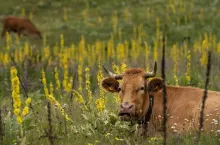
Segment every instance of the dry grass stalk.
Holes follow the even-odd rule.
[[[167,119],[167,114],[166,116],[167,109],[167,105],[166,107],[167,103],[166,92],[165,75],[165,44],[166,46],[165,41],[165,36],[163,36],[162,41],[162,68],[161,73],[162,71],[162,77],[164,82],[163,83],[163,137],[164,141],[163,144],[166,145],[167,133],[166,125]]]
[[[207,68],[206,79],[205,86],[204,95],[202,100],[202,104],[200,114],[200,120],[199,127],[198,136],[196,144],[199,144],[199,142],[201,134],[201,130],[203,129],[204,115],[205,103],[208,96],[207,95],[209,81],[210,77],[211,65],[211,53],[209,50],[208,55],[208,59]]]

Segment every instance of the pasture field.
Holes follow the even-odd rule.
[[[8,34],[5,40],[0,38],[0,144],[5,145],[17,144],[22,145],[30,144],[37,145],[53,144],[58,145],[129,145],[156,145],[163,144],[162,132],[152,132],[148,138],[139,137],[134,134],[136,127],[129,122],[122,122],[118,120],[117,114],[119,103],[119,98],[117,94],[110,94],[103,90],[100,85],[101,80],[107,75],[102,68],[102,64],[116,73],[121,73],[131,67],[141,67],[148,71],[152,71],[154,61],[158,62],[157,78],[161,76],[161,71],[162,33],[166,35],[166,81],[167,85],[191,86],[204,88],[206,76],[207,52],[212,51],[212,63],[209,87],[210,90],[220,91],[220,8],[220,1],[216,0],[211,1],[207,0],[62,0],[9,0],[5,1],[0,0],[0,17],[10,15],[29,17],[43,34],[42,40],[23,36],[19,38],[14,34]],[[218,130],[212,130],[210,134],[203,132],[200,141],[200,145],[215,145],[220,144],[220,135],[219,116],[209,116],[205,115],[205,121],[218,127]],[[168,132],[168,145],[194,145],[197,137],[196,131],[181,135],[177,132]]]

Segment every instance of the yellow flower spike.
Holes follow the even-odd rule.
[[[116,74],[120,74],[120,72],[119,67],[115,64],[113,62],[112,67],[113,69]]]
[[[25,42],[24,51],[24,56],[28,56],[29,54],[29,46],[28,42]]]
[[[68,92],[68,79],[69,81],[68,67],[67,62],[63,62],[65,63],[63,67],[64,69],[64,73],[63,86],[65,91]]]
[[[103,78],[102,67],[100,62],[99,60],[98,68],[97,81],[100,88],[101,88],[100,83],[101,81],[104,77]]]
[[[82,73],[82,66],[80,65],[78,65],[78,72],[77,70],[78,74],[78,89],[81,94],[82,91],[82,80],[83,82]]]
[[[64,47],[64,35],[62,34],[60,34],[60,44],[62,50]]]
[[[43,69],[41,73],[42,75],[42,84],[43,82],[45,96],[48,97],[49,96],[49,92],[47,87],[46,78],[44,70]]]
[[[18,124],[22,124],[23,120],[21,116],[17,116],[17,120]]]
[[[220,42],[218,42],[217,48],[217,52],[220,53]]]
[[[174,45],[173,46],[171,52],[172,59],[174,63],[174,66],[173,71],[174,75],[175,85],[178,85],[178,79],[176,75],[177,73],[177,69],[180,55],[179,57],[179,49],[177,49],[177,44],[176,44]]]
[[[73,94],[77,97],[75,97],[75,101],[79,103],[79,104],[83,110],[87,110],[87,108],[85,104],[85,102],[81,94],[75,90],[73,90]]]
[[[187,70],[185,75],[188,85],[190,83],[191,79],[190,75],[191,71],[191,51],[189,50],[187,54]]]
[[[86,88],[89,101],[90,105],[92,102],[92,93],[90,87],[90,70],[87,66],[85,70],[86,74],[85,73],[86,81]]]
[[[154,55],[153,53],[154,57],[154,61],[157,61],[158,59],[158,49],[159,45],[157,40],[155,40],[154,43],[154,53],[153,51]]]
[[[117,55],[119,60],[122,60],[125,56],[125,51],[124,47],[125,49],[124,44],[119,43],[117,46],[116,51],[117,49]]]
[[[53,85],[51,81],[50,83],[50,95],[54,96],[53,95]]]
[[[18,100],[14,99],[14,102],[13,107],[15,108],[19,108],[20,110],[21,104],[20,97]]]
[[[23,109],[22,114],[22,116],[26,116],[29,112],[29,108],[27,106]]]
[[[56,90],[59,90],[60,89],[60,85],[59,74],[56,66],[55,71],[55,78],[56,86]]]
[[[104,110],[105,106],[105,100],[102,98],[100,98],[95,101],[96,105],[98,111],[101,112]]]
[[[31,98],[27,98],[25,102],[26,106],[29,106],[31,102]]]
[[[6,32],[6,49],[9,50],[12,42],[11,37],[12,36],[8,33],[10,32]]]
[[[72,121],[71,120],[65,112],[61,105],[60,104],[54,97],[55,96],[49,95],[47,95],[49,96],[45,98],[49,99],[47,100],[51,102],[50,103],[56,106],[58,110],[60,110],[63,117],[66,117],[64,118],[68,121]]]
[[[127,68],[126,64],[124,63],[122,63],[121,68],[121,73],[125,72]]]
[[[20,114],[20,109],[14,109],[14,113],[16,117],[17,116]]]
[[[70,92],[72,88],[72,85],[73,77],[71,77],[70,76],[69,81],[67,85],[67,92]]]
[[[16,116],[18,124],[22,124],[23,120],[22,116],[21,115],[21,109],[20,111],[21,106],[20,93],[20,83],[17,75],[17,71],[15,67],[13,65],[10,69],[11,79],[11,85],[12,95],[14,111],[13,111],[15,116]],[[26,108],[25,107],[25,111],[26,115],[28,113]]]
[[[23,9],[22,7],[21,14],[23,17],[27,15],[26,14],[24,7]]]

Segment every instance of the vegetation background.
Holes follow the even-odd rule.
[[[204,88],[207,58],[207,50],[212,51],[212,65],[209,89],[220,91],[220,63],[220,32],[218,28],[220,24],[220,1],[216,0],[211,1],[207,0],[117,0],[11,0],[5,1],[0,0],[0,16],[28,16],[42,33],[43,40],[23,36],[19,38],[14,34],[8,35],[5,40],[0,39],[0,107],[1,111],[0,126],[0,143],[5,145],[14,144],[77,144],[81,145],[126,144],[162,144],[162,138],[159,132],[153,132],[148,139],[134,136],[135,126],[127,122],[121,122],[117,120],[117,109],[119,102],[117,94],[110,94],[101,89],[99,83],[105,75],[101,67],[102,63],[115,73],[122,73],[126,68],[135,67],[145,68],[147,72],[152,69],[154,60],[159,63],[157,76],[160,77],[161,47],[161,39],[163,32],[166,36],[166,68],[167,84],[171,85],[192,86]],[[175,133],[168,133],[168,144],[195,144],[196,132],[192,132],[182,135]],[[219,129],[208,134],[203,133],[200,144],[220,144],[220,133]],[[211,125],[218,125],[219,116],[212,117],[206,116]],[[217,122],[213,123],[214,118]]]

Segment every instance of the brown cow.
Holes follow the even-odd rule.
[[[6,16],[8,17],[4,17],[2,21],[3,25],[2,36],[4,38],[6,34],[6,32],[14,32],[18,34],[20,36],[22,34],[24,34],[26,36],[30,35],[37,36],[40,38],[42,38],[42,36],[40,32],[32,22],[27,18],[21,18],[13,16]]]
[[[139,128],[138,134],[144,135],[147,132],[148,124],[152,124],[153,128],[160,131],[162,129],[163,103],[163,94],[162,92],[163,82],[161,78],[154,78],[156,74],[156,64],[155,62],[154,71],[150,73],[146,73],[143,69],[132,68],[127,70],[121,75],[114,74],[104,68],[108,73],[109,77],[103,79],[102,84],[103,88],[110,92],[115,92],[119,93],[121,102],[118,115],[121,120],[127,121],[136,120],[139,124],[138,128]],[[193,131],[198,130],[199,125],[199,121],[200,111],[204,90],[199,88],[191,87],[167,86],[167,114],[168,118],[167,123],[168,131],[176,132],[181,133],[188,131]],[[208,97],[206,101],[205,114],[205,120],[203,129],[216,131],[218,122],[218,116],[220,112],[220,92],[208,91]],[[153,78],[150,81],[149,78]],[[122,79],[119,84],[119,80]]]

